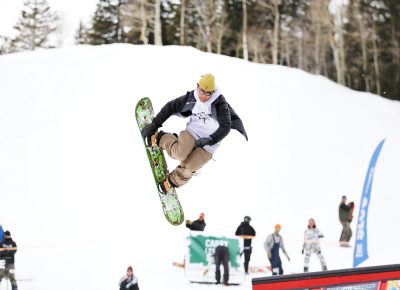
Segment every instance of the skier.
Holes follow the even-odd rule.
[[[194,221],[186,220],[186,227],[190,229],[190,230],[197,231],[204,231],[206,225],[204,217],[205,217],[204,213],[201,213],[198,219]]]
[[[210,160],[217,149],[220,146],[221,140],[227,136],[231,128],[238,130],[247,140],[247,135],[241,120],[227,102],[221,92],[216,86],[213,74],[206,74],[201,77],[197,84],[197,89],[188,92],[184,95],[167,103],[156,116],[151,123],[144,127],[142,131],[142,135],[148,145],[157,146],[166,151],[170,157],[181,162],[159,185],[160,190],[165,193],[170,192],[173,187],[180,187],[187,183],[194,174]],[[182,117],[190,117],[185,130],[181,131],[179,135],[175,134],[167,133],[163,131],[156,132],[173,113]]]
[[[340,246],[343,247],[350,247],[349,242],[352,236],[352,231],[350,225],[351,222],[353,217],[352,215],[354,208],[354,202],[350,202],[349,204],[346,204],[347,199],[346,195],[342,196],[342,200],[339,206],[339,219],[341,223],[343,228],[342,231],[340,238]]]
[[[323,238],[324,237],[322,233],[319,229],[316,228],[315,220],[312,217],[308,222],[308,227],[304,234],[304,241],[303,245],[302,254],[305,254],[304,265],[304,272],[308,272],[309,270],[309,263],[311,254],[314,253],[318,255],[322,268],[323,271],[327,270],[327,268],[325,260],[321,252],[321,249],[319,243],[319,238]]]
[[[221,274],[220,270],[220,266],[222,263],[224,269],[223,280],[223,284],[227,286],[228,285],[229,277],[229,259],[230,261],[229,251],[228,247],[224,246],[217,246],[215,250],[215,255],[214,255],[216,267],[215,277],[217,282],[216,283],[216,284],[220,284]]]
[[[253,227],[249,224],[251,220],[252,219],[248,216],[244,216],[244,221],[240,224],[235,233],[236,236],[239,236],[243,238],[243,251],[241,254],[241,256],[244,252],[244,265],[245,273],[248,274],[249,264],[250,259],[252,251],[252,245],[251,247],[252,239],[256,236],[256,232]]]
[[[4,239],[1,244],[0,251],[0,283],[3,278],[7,278],[11,281],[12,290],[17,290],[17,282],[15,278],[15,260],[14,256],[17,250],[17,244],[13,240],[9,231],[8,230],[4,232]]]
[[[271,265],[272,271],[272,275],[282,275],[283,273],[282,263],[280,257],[279,253],[279,249],[282,249],[283,252],[289,261],[290,261],[290,259],[285,249],[283,239],[281,235],[279,234],[281,229],[281,225],[277,224],[276,226],[275,224],[275,231],[267,237],[265,243],[264,242],[264,247],[267,252],[267,255]]]
[[[138,281],[137,277],[134,275],[133,270],[131,266],[130,265],[127,269],[127,274],[121,278],[119,282],[120,290],[139,290]]]

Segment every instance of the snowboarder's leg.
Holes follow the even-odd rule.
[[[252,249],[245,249],[244,252],[244,263],[245,273],[248,274],[248,269],[251,255],[252,251]]]
[[[195,140],[190,133],[186,131],[182,131],[177,138],[176,135],[167,133],[162,136],[159,141],[159,145],[162,150],[166,150],[167,153],[170,157],[179,161],[182,161],[186,159],[192,151],[195,146]]]
[[[282,264],[281,260],[279,260],[278,269],[279,267],[279,275],[283,275],[283,271]]]
[[[311,250],[307,250],[306,252],[305,250],[304,266],[304,272],[308,272],[309,265],[311,253]]]
[[[189,155],[175,170],[170,173],[168,177],[173,184],[179,187],[187,183],[197,170],[204,166],[212,157],[212,154],[208,152],[202,148],[195,148]]]
[[[229,278],[229,252],[228,248],[225,247],[224,249],[223,262],[222,260],[224,269],[223,281],[225,285],[228,284]]]
[[[7,266],[8,270],[8,277],[10,281],[12,286],[12,290],[17,290],[18,286],[17,288],[17,282],[15,276],[15,268],[13,264],[11,264]]]
[[[216,252],[215,255],[215,261],[216,267],[215,265],[216,269],[215,273],[216,283],[218,284],[220,283],[221,275],[220,268],[221,262],[221,258],[218,252]]]
[[[320,250],[319,251],[317,254],[320,260],[321,266],[323,271],[327,270],[327,266],[324,258]]]

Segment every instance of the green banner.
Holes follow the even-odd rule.
[[[230,259],[230,263],[231,267],[235,268],[239,268],[240,253],[240,249],[239,240],[235,238],[231,238],[210,236],[197,235],[195,236],[189,236],[190,243],[189,245],[190,263],[200,263],[206,266],[213,261],[216,247],[220,246],[224,246],[228,247],[229,251]]]

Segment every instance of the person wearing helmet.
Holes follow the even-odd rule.
[[[272,270],[272,275],[282,275],[283,273],[282,263],[280,258],[279,249],[281,249],[289,261],[290,261],[290,259],[285,249],[283,239],[284,238],[280,235],[281,225],[276,223],[274,233],[270,234],[266,239],[264,243],[264,247],[267,253],[268,258],[270,262]]]
[[[225,99],[220,90],[216,85],[215,78],[212,74],[206,74],[201,77],[197,83],[196,89],[188,92],[184,95],[167,103],[154,118],[152,122],[144,127],[141,132],[146,144],[153,146],[158,146],[160,149],[165,150],[170,157],[181,162],[159,185],[159,189],[164,193],[172,192],[172,188],[177,188],[186,184],[196,172],[208,162],[220,145],[222,140],[227,136],[231,128],[238,130],[247,140],[247,135],[242,122],[239,117]],[[156,132],[172,114],[182,117],[190,117],[185,129],[178,134],[173,134],[162,131]]]
[[[244,254],[244,269],[246,274],[248,274],[249,268],[249,264],[252,252],[252,245],[251,247],[252,239],[256,236],[256,232],[254,229],[250,224],[251,219],[249,216],[245,216],[244,221],[240,224],[235,233],[235,235],[243,238],[243,250],[241,254],[241,255]]]

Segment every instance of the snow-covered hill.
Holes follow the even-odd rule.
[[[400,216],[398,209],[400,186],[398,175],[400,169],[400,104],[371,94],[355,92],[321,77],[290,68],[250,63],[242,60],[200,52],[192,48],[121,45],[96,47],[82,46],[0,56],[0,223],[11,232],[19,247],[16,257],[17,277],[34,279],[20,282],[20,290],[103,290],[117,289],[117,282],[130,264],[140,279],[140,289],[205,289],[202,285],[189,284],[183,277],[183,271],[172,267],[171,262],[183,260],[185,238],[188,232],[185,226],[173,227],[164,220],[133,113],[136,102],[143,96],[151,96],[157,112],[167,101],[195,88],[199,76],[208,72],[215,74],[218,86],[244,122],[250,139],[247,143],[237,131],[231,131],[210,163],[187,185],[178,191],[187,219],[195,219],[201,211],[205,213],[208,233],[232,236],[245,215],[250,215],[257,233],[251,265],[268,264],[262,245],[266,235],[272,232],[274,224],[280,223],[291,262],[283,261],[286,273],[301,271],[303,267],[302,240],[308,218],[313,217],[325,235],[322,247],[329,269],[352,267],[353,249],[338,248],[337,242],[341,229],[338,219],[337,208],[343,193],[356,202],[357,215],[366,171],[373,152],[380,141],[386,139],[375,173],[368,223],[370,257],[362,266],[396,263],[400,230],[395,224]],[[165,123],[165,130],[178,132],[185,127],[186,120],[173,117]],[[251,289],[251,277],[246,277],[246,283],[235,289]],[[320,270],[317,258],[312,257],[311,270]],[[176,164],[175,160],[168,160],[171,170]],[[7,289],[3,281],[0,289]],[[352,225],[355,234],[355,220]]]

